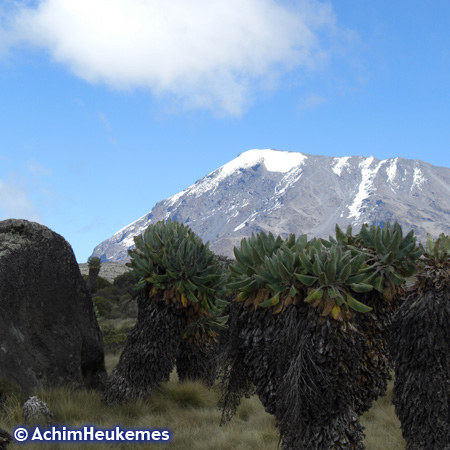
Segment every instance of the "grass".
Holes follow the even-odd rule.
[[[367,449],[379,450],[383,449],[396,450],[405,450],[406,444],[401,434],[400,423],[395,413],[394,407],[392,403],[393,387],[393,380],[388,385],[387,395],[378,399],[372,408],[362,416],[361,421],[365,429],[366,438],[365,443]]]
[[[74,390],[66,387],[44,390],[36,394],[48,404],[54,415],[54,423],[79,427],[86,424],[93,424],[102,428],[111,428],[119,424],[124,427],[170,429],[173,434],[172,442],[161,444],[109,444],[12,444],[8,449],[35,450],[76,449],[91,450],[115,449],[166,448],[172,450],[277,450],[279,437],[273,417],[265,412],[258,398],[243,399],[235,417],[229,424],[219,427],[221,414],[217,407],[217,393],[198,382],[179,382],[174,371],[169,382],[162,385],[149,398],[125,405],[109,407],[101,402],[100,393],[86,390]],[[362,422],[366,429],[365,443],[367,450],[395,450],[406,449],[401,435],[399,422],[395,415],[392,403],[392,384],[390,384],[387,396],[379,399],[371,410],[362,417]],[[23,422],[21,408],[22,402],[15,397],[9,397],[0,413],[0,427],[10,430]],[[105,361],[109,373],[120,358],[118,354],[108,354]]]

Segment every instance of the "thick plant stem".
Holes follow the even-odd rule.
[[[350,323],[336,321],[319,315],[318,311],[304,304],[289,306],[282,314],[276,315],[263,311],[248,312],[242,304],[233,305],[231,313],[229,348],[225,358],[231,363],[224,378],[225,384],[220,404],[224,409],[224,420],[229,419],[235,411],[241,396],[250,394],[252,384],[267,412],[275,416],[281,436],[283,450],[312,449],[322,450],[335,449],[362,449],[363,428],[354,409],[355,397],[355,383],[360,370],[363,336],[355,326]]]
[[[294,349],[294,356],[282,378],[277,392],[276,417],[283,444],[283,450],[294,450],[363,449],[363,428],[354,409],[356,391],[354,387],[360,368],[363,336],[351,322],[341,322],[320,316],[317,310],[302,306],[298,319],[304,318],[303,323],[298,320],[299,326],[296,336],[292,336],[289,342]]]
[[[176,361],[176,366],[178,377],[180,381],[201,381],[208,386],[212,386],[216,377],[216,368],[217,362],[215,352],[215,342],[210,338],[198,343],[185,338],[181,343]]]
[[[362,351],[362,357],[360,373],[356,385],[357,391],[355,407],[356,413],[360,416],[371,408],[374,402],[381,396],[386,395],[388,381],[391,379],[391,372],[393,369],[392,359],[388,347],[388,338],[393,316],[397,310],[401,302],[401,298],[397,297],[388,302],[382,299],[380,293],[373,291],[364,295],[361,300],[365,304],[373,308],[370,312],[356,315],[355,322],[359,329],[365,336]]]
[[[148,396],[161,382],[168,380],[173,369],[182,337],[187,325],[187,320],[184,314],[162,300],[157,301],[146,298],[139,298],[139,311],[137,323],[130,333],[118,364],[109,377],[107,381],[103,399],[106,403],[110,404],[127,402]]]
[[[89,290],[91,294],[95,291],[95,285],[100,271],[100,267],[90,267],[89,270],[88,280],[87,285]]]
[[[396,413],[401,423],[402,434],[406,441],[408,450],[450,450],[450,291],[444,289],[440,291],[429,290],[424,293],[415,293],[410,296],[394,317],[389,342],[395,364],[394,403]]]

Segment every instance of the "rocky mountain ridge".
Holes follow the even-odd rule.
[[[122,229],[96,247],[93,254],[108,262],[123,262],[128,259],[127,250],[133,246],[133,237],[143,232],[150,223],[170,219],[186,223],[203,239],[210,242],[211,250],[231,257],[233,246],[238,245],[243,237],[262,230],[286,237],[290,233],[301,234],[306,232],[309,236],[324,237],[333,234],[336,222],[343,228],[350,224],[356,232],[363,223],[382,225],[389,220],[399,222],[405,230],[414,229],[419,239],[423,240],[428,232],[435,237],[442,232],[450,235],[450,169],[431,165],[422,161],[394,158],[383,160],[360,156],[330,157],[267,149],[269,150],[250,150],[241,154],[235,159],[202,178],[183,191],[156,204],[149,213]]]
[[[125,264],[125,262],[120,263],[116,262],[103,262],[100,268],[99,276],[105,279],[111,283],[114,281],[117,276],[121,275],[130,270]],[[88,263],[80,263],[78,264],[80,271],[81,275],[89,275],[89,267]]]

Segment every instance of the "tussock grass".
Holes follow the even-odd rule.
[[[395,450],[405,450],[406,444],[401,434],[400,423],[395,413],[394,405],[392,404],[393,386],[393,380],[388,385],[387,395],[378,399],[372,408],[362,416],[361,421],[365,429],[366,437],[364,441],[367,449],[380,450],[384,449]]]
[[[117,425],[133,428],[170,429],[173,435],[172,442],[161,444],[88,444],[84,443],[64,444],[12,444],[9,448],[13,450],[54,450],[58,449],[71,450],[135,449],[166,448],[172,450],[277,450],[279,441],[279,435],[273,417],[265,412],[258,398],[243,399],[234,419],[229,423],[219,427],[221,413],[217,407],[217,393],[198,382],[179,382],[174,371],[169,382],[163,384],[148,398],[134,403],[109,407],[101,402],[101,393],[94,391],[76,390],[65,387],[45,390],[35,393],[48,404],[54,415],[55,424],[77,427],[87,424],[93,424],[102,428],[111,428]],[[366,429],[365,443],[367,450],[405,450],[405,443],[401,437],[400,425],[391,402],[392,396],[392,382],[386,397],[380,398],[373,408],[363,416],[362,422]],[[18,397],[9,397],[0,410],[0,426],[10,431],[17,425],[23,423],[21,407],[23,402]],[[110,370],[117,363],[118,355],[108,355],[106,363]]]
[[[15,395],[7,397],[5,401],[0,404],[0,427],[2,427],[9,431],[9,426],[2,426],[1,423],[10,424],[14,424],[23,423],[22,410],[22,405],[26,399]]]
[[[117,329],[124,328],[129,327],[127,328],[131,328],[135,325],[136,321],[136,318],[122,317],[118,318],[110,319],[105,319],[101,318],[99,322],[100,325],[105,324],[107,324],[112,326]]]
[[[120,357],[120,353],[107,353],[105,356],[105,364],[107,373],[110,374],[111,372],[116,366],[119,361]]]
[[[158,395],[163,397],[166,402],[171,402],[174,407],[189,408],[204,408],[215,403],[217,399],[215,394],[210,390],[206,389],[202,383],[198,382],[187,381],[182,383],[165,383],[160,386],[157,391]]]

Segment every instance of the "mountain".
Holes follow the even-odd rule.
[[[336,222],[343,228],[350,224],[356,232],[363,223],[382,225],[389,220],[399,222],[405,231],[414,230],[419,240],[423,240],[428,232],[435,237],[441,233],[450,234],[450,169],[431,165],[422,161],[397,158],[379,160],[373,157],[331,157],[310,155],[302,153],[271,150],[249,150],[177,194],[156,204],[149,213],[119,231],[96,247],[93,253],[104,261],[123,261],[128,259],[127,250],[133,246],[133,237],[141,233],[149,224],[168,219],[185,223],[205,241],[210,241],[210,248],[217,253],[231,256],[233,246],[238,245],[243,237],[262,230],[286,237],[290,233],[301,234],[306,233],[311,237],[326,237],[333,234]]]

